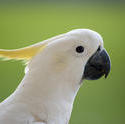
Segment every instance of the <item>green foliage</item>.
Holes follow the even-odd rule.
[[[124,5],[119,6],[87,5],[67,5],[65,4],[61,5],[55,4],[57,5],[44,4],[40,4],[30,5],[26,4],[14,5],[8,5],[0,6],[0,48],[6,48],[8,49],[17,48],[29,45],[45,39],[70,30],[78,28],[87,28],[92,29],[98,32],[103,35],[105,47],[110,55],[111,56],[112,66],[111,72],[107,80],[103,78],[97,81],[85,81],[79,92],[75,102],[71,120],[71,124],[125,124],[125,80],[124,82],[125,67],[124,62],[125,64],[125,34],[124,30],[125,22],[125,9]],[[21,65],[21,62],[5,61],[0,61],[0,101],[1,101],[11,94],[15,89],[24,76],[23,69],[24,71],[24,66]]]

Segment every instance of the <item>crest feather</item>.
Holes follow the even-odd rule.
[[[29,60],[39,52],[43,50],[46,46],[45,44],[41,44],[39,45],[33,45],[26,47],[18,49],[10,50],[8,50],[0,49],[0,57],[2,57],[6,59],[10,59],[23,60]]]
[[[49,43],[53,41],[61,38],[64,37],[64,34],[62,34],[57,36],[56,36],[46,40],[42,42],[37,43],[33,45],[26,47],[23,48],[10,50],[0,49],[0,57],[3,58],[4,58],[4,60],[12,59],[19,60],[27,60],[25,61],[29,60],[38,53],[44,49],[47,45]]]

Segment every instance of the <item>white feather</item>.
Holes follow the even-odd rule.
[[[32,59],[27,66],[25,70],[25,75],[22,81],[14,93],[10,96],[4,101],[0,105],[0,124],[68,124],[72,110],[74,100],[78,90],[79,90],[81,80],[86,62],[94,54],[100,44],[103,48],[103,42],[101,36],[97,33],[93,31],[86,29],[78,29],[45,41],[43,42],[49,42],[46,48],[35,56]],[[84,45],[85,49],[83,54],[76,53],[75,48],[80,45]]]

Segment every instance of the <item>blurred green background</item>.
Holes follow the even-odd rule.
[[[50,37],[78,28],[88,28],[94,30],[98,32],[102,35],[104,39],[104,43],[105,47],[110,55],[112,63],[112,67],[111,72],[109,76],[106,80],[103,78],[97,81],[85,81],[78,94],[75,101],[73,110],[70,122],[70,124],[125,124],[125,61],[125,5],[124,1],[115,1],[111,0],[107,1],[101,0],[90,1],[84,0],[59,1],[53,0],[54,1],[47,0],[47,2],[40,0],[32,1],[5,0],[0,2],[0,48],[11,49],[23,47],[43,40]],[[17,61],[0,61],[0,102],[12,93],[18,85],[22,79],[24,75],[24,66],[21,62]]]

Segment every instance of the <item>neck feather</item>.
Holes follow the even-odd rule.
[[[44,120],[48,122],[48,124],[53,124],[50,122],[54,122],[54,124],[67,124],[70,118],[71,113],[74,100],[75,97],[79,88],[78,84],[77,87],[75,84],[77,83],[73,83],[73,79],[71,80],[70,81],[68,77],[65,73],[63,79],[63,81],[61,76],[57,74],[56,75],[50,72],[45,72],[43,73],[38,70],[32,70],[27,73],[21,83],[18,87],[14,93],[15,98],[17,102],[20,102],[27,105],[32,114],[36,116],[42,120]]]

